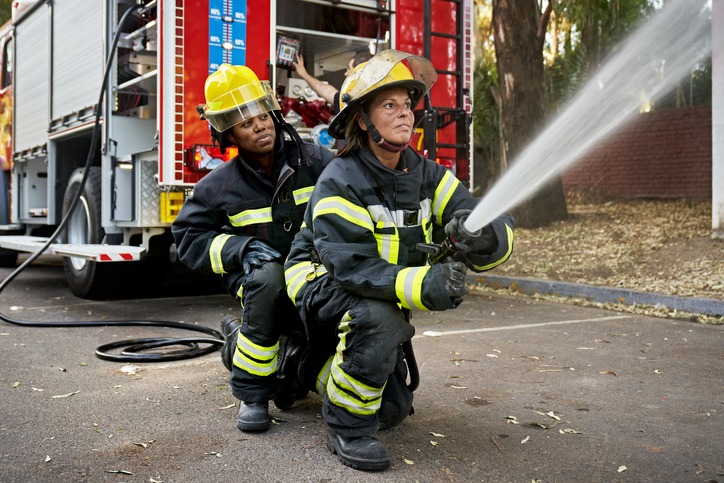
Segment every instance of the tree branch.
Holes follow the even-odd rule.
[[[540,46],[542,47],[544,41],[547,28],[553,8],[552,9],[553,0],[549,0],[546,7],[541,16],[537,32],[537,38]]]

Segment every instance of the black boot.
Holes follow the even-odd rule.
[[[282,335],[280,342],[280,361],[277,373],[278,385],[278,390],[277,395],[274,399],[275,405],[282,410],[287,410],[292,408],[295,401],[304,398],[308,392],[301,383],[298,373],[300,363],[306,342],[301,334],[295,333],[290,335]]]
[[[371,436],[353,437],[345,437],[328,432],[327,448],[334,454],[337,454],[344,465],[360,470],[369,471],[380,471],[388,468],[390,463],[389,455],[383,443]]]
[[[247,432],[258,432],[268,430],[269,425],[268,402],[252,402],[246,403],[241,401],[236,424],[238,429]]]
[[[232,315],[228,315],[221,321],[221,330],[225,338],[223,346],[221,350],[221,358],[224,365],[230,372],[232,369],[233,359],[237,343],[238,331],[241,324],[240,318]]]

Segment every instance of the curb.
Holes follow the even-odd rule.
[[[480,275],[476,274],[467,276],[468,282],[496,289],[506,288],[527,294],[537,294],[579,298],[599,302],[632,305],[662,306],[670,309],[690,313],[724,317],[724,301],[706,298],[682,297],[636,291],[611,287],[587,285],[529,278],[520,278],[492,275]]]

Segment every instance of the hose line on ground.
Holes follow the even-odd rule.
[[[119,362],[163,362],[198,357],[218,350],[224,344],[224,336],[217,330],[181,322],[167,321],[124,320],[114,321],[64,321],[41,322],[25,321],[11,318],[0,312],[0,320],[9,324],[26,327],[92,327],[115,326],[145,326],[174,328],[205,333],[212,337],[164,338],[148,338],[132,339],[105,344],[96,348],[96,356],[103,360]],[[95,114],[95,119],[89,151],[79,188],[72,202],[57,228],[41,248],[33,253],[0,283],[0,294],[13,279],[33,262],[52,244],[65,228],[81,197],[90,169],[98,142],[103,101],[107,87],[110,70],[123,25],[131,14],[144,6],[136,4],[130,7],[121,18],[117,26],[110,48]],[[185,348],[153,352],[147,350],[171,346],[181,346]],[[110,350],[120,350],[120,353],[111,353]]]

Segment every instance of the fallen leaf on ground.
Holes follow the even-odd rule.
[[[530,436],[526,436],[521,442],[521,444],[524,444],[530,440]]]
[[[415,464],[414,461],[404,458],[403,457],[403,462],[409,465],[413,465]]]
[[[599,372],[599,374],[606,375],[612,375],[617,377],[619,375],[615,372],[610,370],[608,371],[603,371]]]
[[[69,397],[79,393],[80,392],[79,390],[66,394],[58,395],[54,395],[50,398],[56,399]]]

